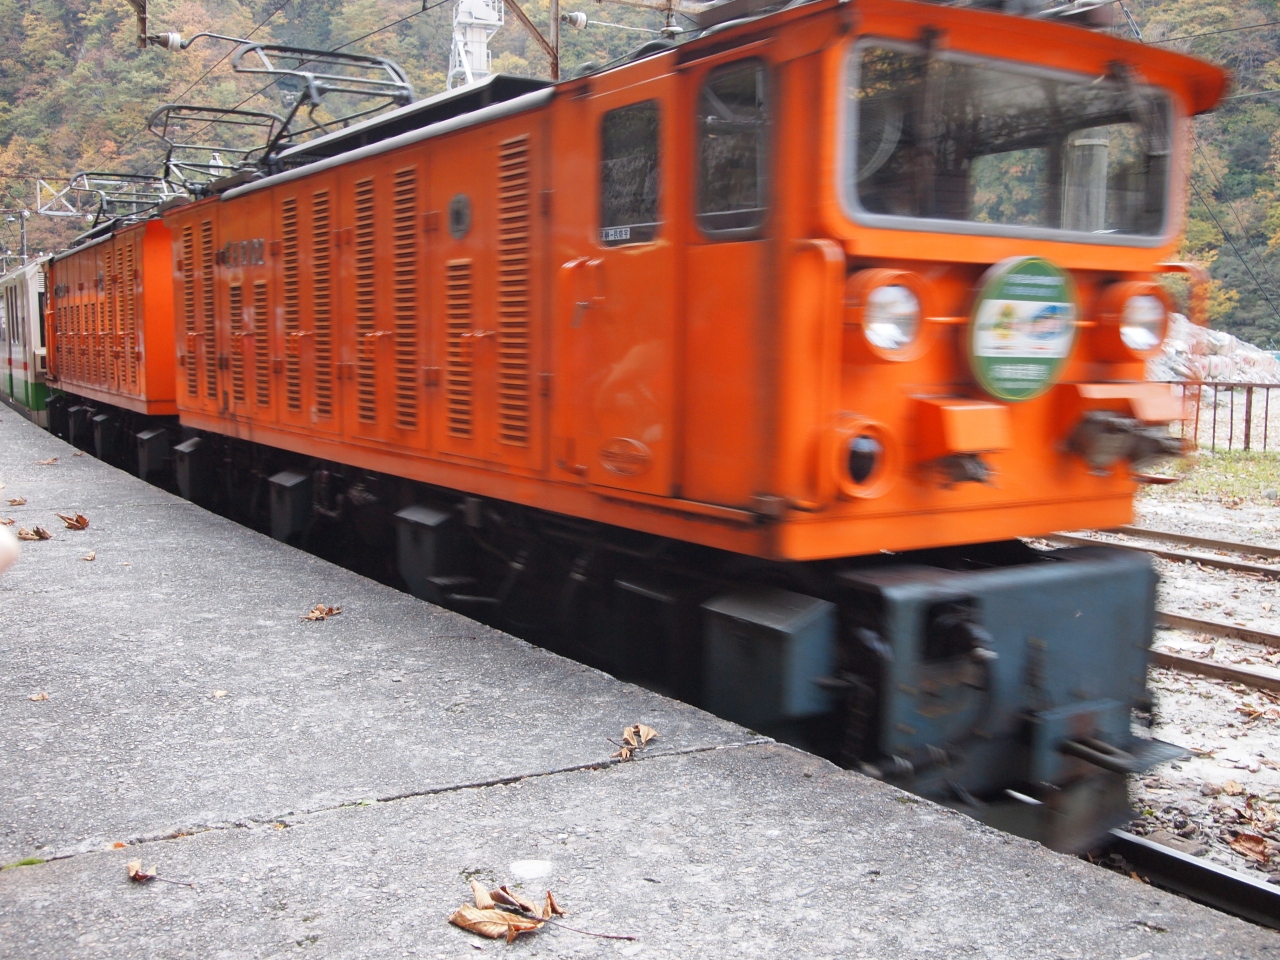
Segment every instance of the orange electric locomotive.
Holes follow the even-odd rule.
[[[176,333],[177,473],[181,490],[321,551],[333,550],[412,590],[601,665],[666,685],[724,715],[792,739],[1065,849],[1083,846],[1127,815],[1124,778],[1173,752],[1130,731],[1134,712],[1149,709],[1146,681],[1155,578],[1145,559],[1100,549],[1036,551],[1017,538],[1127,522],[1141,469],[1179,449],[1166,428],[1180,409],[1142,370],[1163,340],[1171,302],[1158,280],[1177,248],[1186,196],[1189,118],[1214,106],[1226,79],[1214,66],[1066,23],[898,0],[817,0],[772,7],[734,0],[709,9],[688,39],[650,42],[621,64],[549,84],[498,77],[305,141],[266,149],[255,169],[209,185],[202,200],[168,207]]]

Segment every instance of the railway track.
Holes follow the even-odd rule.
[[[1134,526],[1124,526],[1100,533],[1127,537],[1129,541],[1098,538],[1092,535],[1061,534],[1048,538],[1051,542],[1072,546],[1103,545],[1142,552],[1174,562],[1189,562],[1204,567],[1246,574],[1268,579],[1280,579],[1280,563],[1269,564],[1238,558],[1243,557],[1280,561],[1280,548],[1191,536]],[[1152,663],[1179,672],[1241,684],[1258,689],[1280,692],[1280,675],[1156,650],[1152,650]],[[1280,650],[1280,635],[1243,626],[1199,619],[1165,611],[1157,611],[1157,625],[1179,630],[1247,643]],[[1195,552],[1170,548],[1164,544],[1196,548]],[[1236,554],[1235,558],[1222,554]]]
[[[1280,885],[1272,884],[1121,830],[1113,830],[1102,850],[1089,858],[1138,877],[1153,885],[1176,893],[1224,912],[1273,929],[1280,929]]]

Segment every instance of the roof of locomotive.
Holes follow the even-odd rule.
[[[366,120],[347,128],[301,143],[281,152],[275,160],[286,169],[339,155],[449,119],[516,98],[551,85],[551,81],[500,74],[495,74],[468,86],[447,91]]]
[[[221,200],[227,200],[367,157],[510,115],[544,106],[550,102],[555,93],[549,84],[540,89],[467,113],[463,113],[407,132],[301,166],[234,188],[221,194]]]
[[[498,74],[469,87],[443,93],[284,151],[278,159],[290,169],[225,191],[220,197],[227,200],[329,168],[547,104],[554,98],[556,83]],[[1020,20],[1030,39],[1061,39],[1063,29],[1071,29],[1080,44],[1100,48],[1120,60],[1141,50],[1141,60],[1187,78],[1193,114],[1211,110],[1224,91],[1228,77],[1223,69],[1194,57],[1133,42],[1066,23],[907,0],[864,0],[858,5],[910,12],[913,21],[922,19],[922,9],[929,9],[928,19],[996,18],[1007,21]],[[635,61],[678,49],[682,60],[707,47],[718,49],[746,42],[782,24],[842,5],[847,0],[731,0],[709,9],[705,28],[681,43],[646,43],[621,61],[579,73],[560,84],[624,69]],[[723,19],[731,11],[742,16]]]

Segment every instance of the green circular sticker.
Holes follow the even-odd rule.
[[[1041,395],[1055,383],[1071,351],[1075,335],[1076,305],[1074,287],[1069,274],[1040,257],[1013,258],[994,265],[984,278],[972,312],[968,349],[971,367],[980,386],[993,397],[1008,401],[1022,401]]]

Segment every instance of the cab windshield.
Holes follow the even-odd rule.
[[[1105,243],[1163,235],[1170,156],[1170,104],[1166,95],[1124,79],[1068,75],[905,46],[874,44],[855,47],[848,64],[846,120],[842,170],[844,194],[857,219],[873,224],[938,229],[900,219],[954,221],[942,229],[959,232],[1027,235],[1070,230]]]

